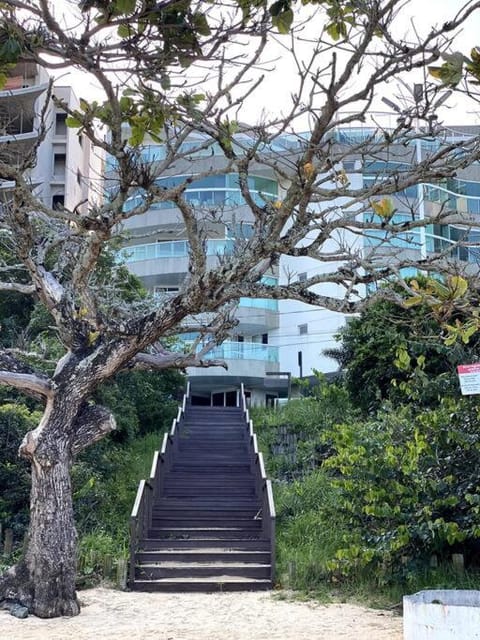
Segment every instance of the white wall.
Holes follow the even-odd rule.
[[[280,371],[289,371],[295,376],[299,376],[298,352],[302,351],[302,376],[312,375],[314,369],[324,372],[336,371],[338,367],[336,361],[323,355],[323,350],[338,346],[334,336],[345,323],[345,314],[291,300],[279,302],[279,328],[270,332],[270,344],[279,346]],[[334,272],[341,266],[340,262],[323,262],[307,257],[294,258],[283,255],[280,262],[280,285],[298,280],[298,275],[304,273],[309,277],[324,273]],[[361,250],[361,241],[347,230],[338,233],[322,247],[322,251],[336,251],[341,244]],[[313,292],[342,299],[346,291],[342,286],[328,283],[312,287]],[[361,174],[348,175],[352,188],[361,188],[363,179]],[[316,237],[313,233],[300,244],[304,245]],[[341,215],[342,198],[335,203],[339,207],[337,215]],[[306,333],[302,335],[299,326],[306,325]]]

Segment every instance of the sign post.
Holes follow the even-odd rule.
[[[461,391],[462,395],[469,395],[480,394],[480,363],[474,363],[476,364],[460,365],[457,368],[460,384]]]

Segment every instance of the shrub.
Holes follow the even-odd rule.
[[[339,492],[339,501],[329,515],[344,518],[349,527],[342,546],[328,565],[332,572],[345,576],[368,567],[382,581],[401,578],[417,567],[428,565],[429,557],[434,553],[441,559],[448,557],[455,549],[466,553],[467,562],[475,563],[480,535],[480,486],[477,470],[480,463],[480,448],[479,407],[475,401],[444,399],[438,408],[415,416],[409,406],[381,412],[376,419],[337,426],[325,432],[323,438],[333,449],[333,455],[324,462],[324,469],[329,472],[332,488]]]
[[[24,404],[2,404],[0,408],[0,486],[2,490],[0,496],[0,521],[5,528],[12,528],[16,542],[20,541],[24,534],[28,520],[28,507],[30,484],[29,464],[24,460],[18,457],[18,449],[25,434],[37,425],[41,414],[35,411],[31,411]]]

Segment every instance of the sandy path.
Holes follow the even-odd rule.
[[[32,617],[20,621],[4,611],[0,612],[0,640],[402,640],[402,619],[391,614],[354,605],[339,604],[325,605],[280,600],[269,593],[181,594],[160,594],[130,593],[98,588],[81,592],[80,597],[83,607],[81,615],[75,618],[43,620]]]

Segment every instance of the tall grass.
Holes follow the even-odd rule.
[[[149,477],[154,451],[160,448],[163,433],[151,433],[130,443],[126,446],[105,449],[103,464],[106,470],[105,475],[88,475],[93,472],[89,465],[76,471],[78,485],[80,474],[82,483],[76,492],[77,524],[79,531],[78,558],[78,586],[89,586],[105,579],[116,579],[118,570],[128,557],[129,531],[129,518],[140,479]]]

